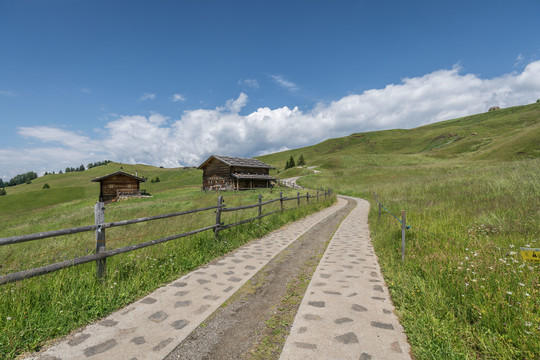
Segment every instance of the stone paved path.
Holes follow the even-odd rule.
[[[382,359],[411,359],[410,348],[402,328],[397,319],[372,246],[367,221],[369,204],[366,200],[351,198],[357,201],[358,205],[343,222],[334,235],[311,281],[301,304],[281,355],[281,360],[320,359],[353,359],[357,360]]]
[[[337,204],[271,233],[267,236],[249,243],[217,261],[188,274],[119,311],[96,323],[91,325],[64,339],[45,351],[29,358],[42,360],[63,359],[163,359],[198,326],[246,282],[274,257],[314,225],[346,204],[345,200],[339,199]]]

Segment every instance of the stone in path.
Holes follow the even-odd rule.
[[[281,355],[280,360],[321,359],[390,359],[394,360],[411,359],[410,348],[402,327],[394,313],[388,290],[385,284],[371,242],[367,221],[369,203],[362,199],[348,198],[357,201],[358,205],[341,224],[331,241],[315,272],[301,304]]]

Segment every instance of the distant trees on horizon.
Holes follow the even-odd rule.
[[[38,177],[37,172],[31,171],[24,174],[19,174],[14,177],[5,183],[1,178],[0,181],[0,195],[6,195],[5,188],[6,187],[14,186],[26,183],[30,184],[32,180],[36,179]],[[87,168],[82,164],[78,167],[65,167],[65,173],[85,171],[86,169],[90,169],[94,167],[106,165],[112,162],[111,160],[106,160],[87,164]],[[52,173],[45,172],[43,176],[55,174],[54,170]],[[58,173],[59,175],[64,173],[61,169]]]
[[[4,188],[7,187],[14,186],[26,183],[32,183],[30,182],[38,177],[38,176],[36,172],[31,171],[24,174],[21,174],[17,175],[11,179],[7,182],[4,182],[1,178],[0,181],[0,187]]]

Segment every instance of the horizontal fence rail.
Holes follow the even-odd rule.
[[[0,239],[0,246],[47,238],[74,234],[82,232],[95,231],[99,226],[103,229],[139,223],[154,220],[162,219],[205,211],[215,209],[221,206],[212,206],[204,208],[167,214],[122,221],[108,223],[104,223],[99,225],[91,225],[67,229],[44,232],[26,235],[9,237]]]
[[[36,240],[73,234],[94,231],[96,240],[96,252],[92,254],[40,267],[0,276],[0,285],[6,284],[42,275],[70,267],[96,261],[97,277],[102,280],[106,275],[106,258],[192,235],[209,230],[213,230],[217,237],[220,231],[250,222],[280,212],[284,211],[284,201],[297,200],[297,206],[300,206],[300,199],[305,198],[308,204],[310,198],[319,200],[322,195],[325,199],[332,194],[333,190],[329,189],[320,194],[318,190],[316,195],[309,195],[309,191],[303,196],[298,192],[296,197],[283,197],[282,191],[279,198],[262,202],[262,195],[259,194],[259,203],[249,205],[227,208],[222,196],[218,196],[217,205],[203,208],[141,218],[105,223],[105,209],[103,201],[95,204],[95,225],[91,225],[79,227],[4,238],[0,238],[0,246],[2,246]],[[106,250],[105,229],[114,227],[123,226],[156,220],[197,213],[214,209],[216,213],[216,219],[215,223],[198,229],[116,249]],[[255,208],[259,207],[258,216],[228,224],[221,223],[221,213],[239,211]],[[262,206],[281,201],[280,209],[262,214]]]

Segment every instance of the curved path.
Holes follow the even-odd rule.
[[[39,354],[35,354],[31,359],[163,359],[185,339],[235,292],[276,256],[310,229],[346,205],[347,201],[341,196],[335,205],[275,231],[263,238],[255,240],[195,271],[190,273],[106,318],[63,339],[53,346]],[[396,317],[371,244],[367,222],[368,203],[360,199],[348,198],[358,204],[344,220],[334,235],[309,285],[281,355],[281,359],[410,359],[408,342]]]

